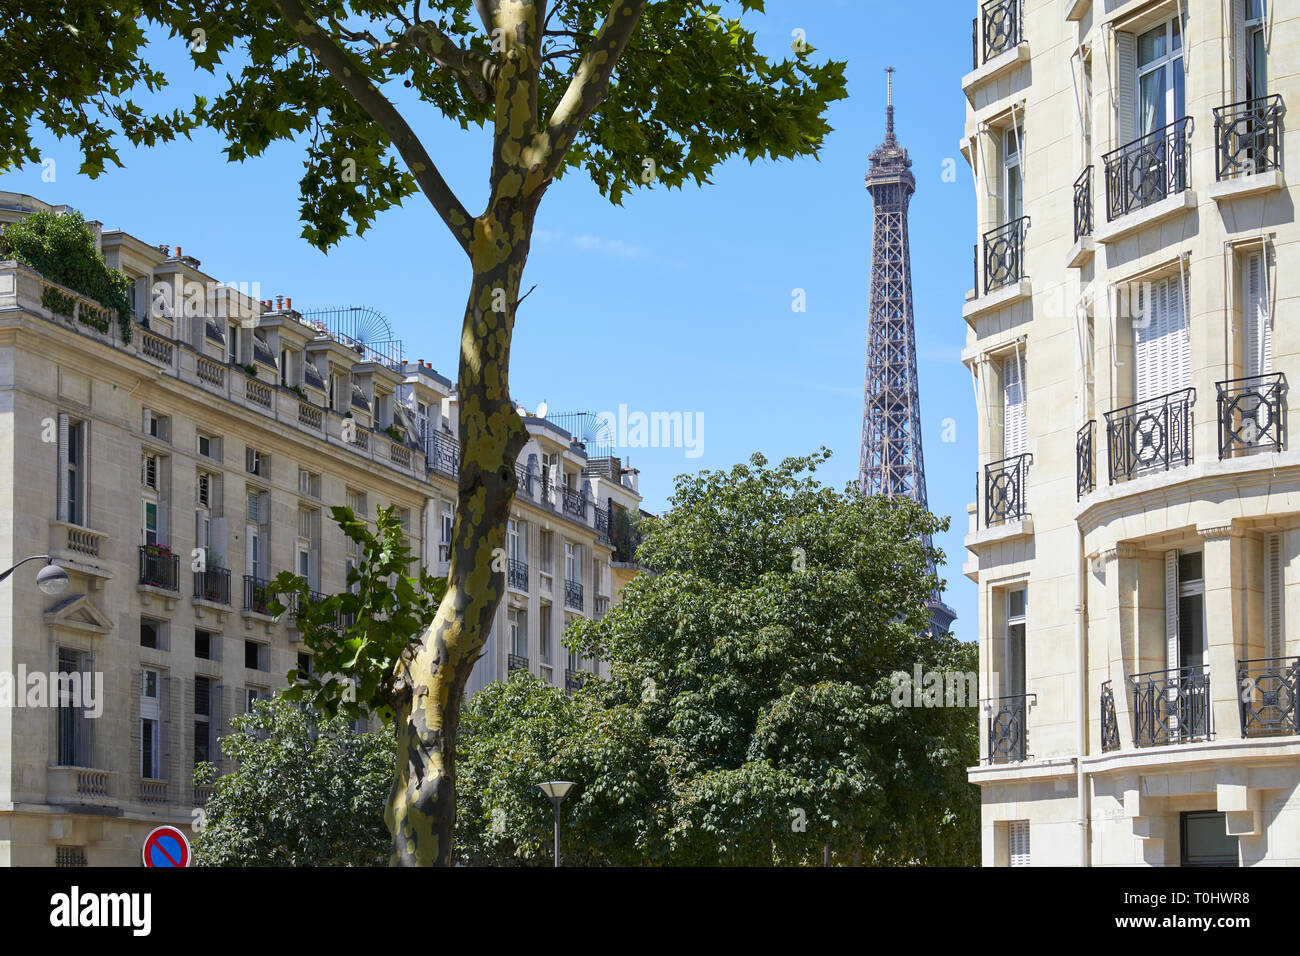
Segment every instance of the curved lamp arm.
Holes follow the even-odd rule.
[[[48,563],[53,563],[53,558],[49,555],[35,555],[23,559],[9,569],[0,574],[0,582],[2,582],[10,576],[16,570],[24,564],[33,560],[44,560]]]

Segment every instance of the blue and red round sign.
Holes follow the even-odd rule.
[[[175,827],[165,825],[157,828],[150,833],[144,842],[142,850],[143,866],[148,867],[188,867],[190,860],[190,847],[187,839],[181,830]]]

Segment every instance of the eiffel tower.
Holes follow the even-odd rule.
[[[886,69],[888,86],[886,140],[871,153],[866,186],[873,200],[874,215],[859,487],[861,495],[909,496],[928,510],[921,432],[908,230],[908,205],[916,187],[909,156],[895,137],[892,91],[894,67]],[[928,602],[931,634],[947,634],[956,615],[935,589]],[[926,534],[923,542],[928,549],[932,540]]]

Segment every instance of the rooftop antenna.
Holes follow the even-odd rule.
[[[890,66],[885,68],[887,75],[887,139],[893,140],[895,127],[894,120],[893,89],[893,75],[895,71],[894,67]]]

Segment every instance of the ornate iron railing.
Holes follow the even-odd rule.
[[[1111,682],[1107,681],[1101,685],[1100,714],[1101,748],[1103,752],[1110,752],[1120,749],[1120,742],[1117,717],[1113,692]]]
[[[1152,204],[1186,189],[1188,185],[1188,140],[1190,133],[1190,118],[1185,117],[1108,153],[1103,158],[1106,182],[1107,221],[1112,221],[1124,215]]]
[[[1239,665],[1239,676],[1241,724],[1243,737],[1279,736],[1300,734],[1300,706],[1297,699],[1300,694],[1300,657],[1242,660]]]
[[[1028,215],[988,231],[983,238],[983,291],[985,295],[1024,279],[1026,275],[1024,266],[1025,234],[1030,222]]]
[[[563,513],[586,519],[587,499],[582,493],[573,491],[567,488],[561,487]]]
[[[598,506],[593,506],[595,527],[598,537],[609,541],[611,524],[610,507],[602,508]]]
[[[1236,453],[1264,450],[1280,451],[1285,449],[1286,435],[1285,427],[1287,382],[1284,373],[1274,373],[1266,375],[1216,382],[1217,396],[1219,459],[1231,457]]]
[[[581,582],[572,580],[566,580],[564,587],[564,603],[566,608],[582,611],[584,606],[584,601],[583,586]]]
[[[1026,453],[987,464],[985,468],[985,528],[1009,521],[1020,520],[1027,516],[1026,499],[1028,466],[1032,463],[1032,455]]]
[[[529,574],[528,563],[514,559],[509,559],[507,567],[508,573],[508,586],[523,591],[527,591]]]
[[[1281,168],[1282,131],[1281,120],[1284,109],[1281,94],[1275,94],[1213,109],[1216,141],[1216,179],[1220,181]]]
[[[569,668],[565,669],[565,688],[568,693],[574,693],[582,687],[586,676],[586,672]]]
[[[533,473],[523,465],[516,463],[515,468],[517,480],[517,492],[525,494],[531,498],[533,495]]]
[[[1095,420],[1090,420],[1078,430],[1076,437],[1076,500],[1080,500],[1084,495],[1092,492],[1095,487],[1095,447],[1094,442]]]
[[[519,670],[524,671],[529,671],[529,660],[527,657],[510,653],[507,660],[507,667],[508,673]]]
[[[172,591],[179,591],[178,556],[162,545],[141,545],[139,549],[139,584]]]
[[[1037,699],[1035,694],[1019,694],[990,699],[982,702],[988,713],[987,737],[988,741],[987,760],[990,764],[1023,761],[1028,757],[1027,706],[1030,698]]]
[[[1132,676],[1134,740],[1137,747],[1162,745],[1209,739],[1211,734],[1210,679],[1208,664],[1139,674]]]
[[[459,446],[456,440],[446,435],[434,432],[426,441],[426,456],[429,469],[436,470],[452,477],[458,477],[459,453]]]
[[[269,615],[269,602],[271,594],[269,581],[250,575],[243,575],[243,609],[265,615]]]
[[[1111,484],[1157,470],[1164,470],[1189,464],[1193,457],[1192,410],[1195,400],[1195,390],[1190,388],[1106,413],[1109,480]]]
[[[1093,166],[1089,165],[1074,183],[1073,203],[1074,221],[1074,238],[1076,242],[1083,237],[1092,235],[1093,225],[1092,180]]]
[[[212,567],[201,571],[193,572],[193,594],[195,598],[225,605],[230,605],[230,573],[228,569]]]
[[[1021,0],[987,0],[982,6],[983,61],[986,63],[995,57],[1016,47],[1022,40],[1023,26]]]

